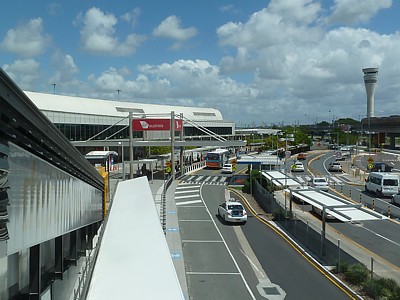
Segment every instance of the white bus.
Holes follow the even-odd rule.
[[[370,191],[376,193],[378,197],[391,196],[399,192],[399,178],[397,174],[381,172],[371,172],[366,180],[365,187],[366,192]]]
[[[208,168],[221,169],[225,163],[228,163],[230,154],[228,150],[226,149],[216,149],[216,150],[208,152],[206,158],[206,167]]]

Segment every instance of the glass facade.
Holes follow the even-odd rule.
[[[123,119],[119,117],[95,115],[89,115],[68,113],[48,111],[42,111],[65,136],[72,141],[84,141],[90,139],[98,140],[111,139],[125,139],[129,137],[129,123],[127,118]],[[221,121],[209,122],[211,121],[204,122],[198,121],[202,126],[218,135],[230,135],[234,134],[234,128],[232,123]],[[206,134],[198,128],[189,125],[185,125],[184,130],[184,136],[205,136]],[[137,131],[133,131],[133,138],[144,138],[143,132]],[[157,134],[148,134],[148,137],[153,137],[150,139],[157,139]],[[163,138],[163,134],[159,132],[159,138]],[[180,132],[176,132],[177,137]]]

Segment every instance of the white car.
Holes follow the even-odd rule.
[[[330,164],[328,168],[328,171],[333,172],[333,171],[340,172],[342,171],[342,167],[340,163],[338,162],[334,162],[330,163]]]
[[[296,162],[292,165],[291,170],[293,172],[303,172],[305,171],[303,163],[299,162]]]
[[[233,168],[232,164],[224,164],[222,169],[222,173],[227,173],[232,174],[233,172]]]
[[[391,199],[391,203],[394,204],[400,204],[400,192],[398,193],[397,193],[393,195],[392,195]]]
[[[218,206],[218,215],[227,222],[239,222],[245,224],[247,220],[247,213],[245,209],[241,203],[236,201],[235,199],[231,199],[223,203]]]
[[[328,191],[329,187],[328,183],[326,179],[322,177],[315,177],[311,179],[309,183],[310,186],[313,187],[318,190]]]

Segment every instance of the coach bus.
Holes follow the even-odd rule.
[[[229,155],[229,151],[226,149],[217,149],[207,153],[206,160],[206,167],[209,168],[219,169],[222,168],[225,163],[228,163]]]

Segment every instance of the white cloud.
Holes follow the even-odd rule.
[[[77,19],[83,23],[83,25],[80,31],[81,35],[81,42],[84,50],[90,53],[97,54],[103,54],[117,56],[127,56],[133,54],[136,50],[146,38],[144,36],[132,33],[127,35],[121,43],[116,34],[117,18],[112,14],[108,14],[101,11],[100,9],[94,7],[89,9],[84,16],[79,15]]]
[[[280,16],[282,21],[286,23],[293,23],[309,24],[317,20],[318,15],[321,9],[321,6],[319,2],[314,0],[284,0],[286,1],[278,0],[272,0],[268,6],[268,10],[271,14],[275,15]]]
[[[336,23],[349,25],[353,24],[364,23],[368,22],[373,16],[377,14],[380,10],[389,8],[392,4],[392,0],[361,0],[363,1],[355,0],[336,0],[332,8],[331,7],[332,13],[327,19],[327,23]]]
[[[182,46],[182,42],[184,42],[197,35],[197,30],[195,27],[183,28],[181,26],[181,20],[174,15],[168,17],[159,24],[153,31],[153,35],[157,37],[172,39],[176,41],[173,46],[174,49],[178,49]]]
[[[267,8],[253,14],[246,23],[228,23],[218,28],[217,33],[220,39],[220,45],[230,49],[229,54],[222,58],[220,62],[221,71],[228,76],[236,74],[254,74],[252,85],[258,93],[246,108],[253,119],[267,114],[271,120],[289,119],[288,110],[299,107],[311,117],[320,120],[328,118],[326,111],[330,110],[338,116],[355,117],[365,114],[366,100],[361,68],[375,66],[381,67],[376,93],[376,101],[382,109],[386,110],[400,100],[397,92],[390,95],[383,86],[391,74],[397,76],[395,69],[400,67],[400,63],[396,57],[396,47],[400,47],[400,34],[381,35],[366,29],[345,27],[333,29],[328,31],[320,25],[317,6],[311,9],[312,1],[298,1],[304,6],[295,6],[295,15],[283,11],[295,3],[288,1],[272,1]],[[383,74],[385,64],[391,71]],[[379,98],[387,99],[380,103]],[[392,84],[391,91],[396,88]]]
[[[17,60],[10,64],[6,64],[2,66],[3,70],[16,82],[21,89],[27,90],[31,90],[41,79],[40,64],[35,60],[30,58],[28,59]]]
[[[75,77],[79,71],[76,65],[72,56],[68,54],[64,54],[60,51],[56,51],[51,57],[51,61],[52,67],[56,70],[54,75],[51,76],[48,81],[51,83],[63,83],[64,86],[72,81],[75,81]]]
[[[8,30],[6,35],[1,44],[2,48],[7,51],[23,57],[33,57],[43,53],[50,44],[51,38],[47,35],[43,33],[43,20],[40,18],[30,20],[27,24],[22,24],[15,28]]]
[[[123,20],[129,23],[133,26],[136,26],[138,22],[138,20],[141,14],[141,9],[139,8],[135,8],[135,9],[122,15],[121,18],[121,20]]]

